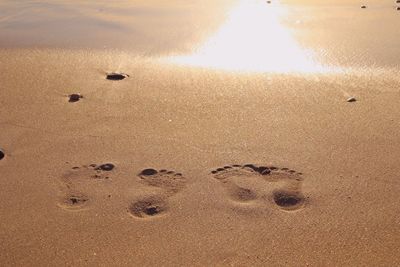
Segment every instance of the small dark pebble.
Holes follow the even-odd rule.
[[[0,160],[1,160],[5,157],[5,153],[1,150],[0,151]]]
[[[218,172],[226,170],[223,168],[218,168],[217,170]]]
[[[113,165],[115,164],[109,163],[105,163],[107,164],[103,164],[95,168],[95,170],[109,171],[113,170],[115,166]]]
[[[400,7],[397,7],[396,10],[400,11]]]
[[[71,168],[75,170],[78,169],[80,168],[77,166]]]
[[[214,170],[210,172],[213,174],[215,174],[219,172],[215,170]]]
[[[363,9],[367,8],[368,7],[364,5],[360,7],[362,8]]]
[[[354,97],[351,97],[347,99],[347,102],[352,103],[352,102],[356,102],[358,100]]]
[[[83,99],[83,96],[79,94],[73,94],[69,95],[69,102],[73,103],[74,102],[78,102],[82,97]]]
[[[129,77],[129,75],[121,73],[110,73],[108,74],[107,74],[106,78],[109,80],[122,80],[128,77]]]
[[[141,175],[148,176],[154,175],[158,173],[155,169],[144,169],[146,170],[141,170],[143,171],[139,174]]]

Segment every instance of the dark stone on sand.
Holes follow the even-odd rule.
[[[143,171],[139,174],[141,175],[148,176],[154,175],[158,173],[157,170],[153,169],[150,168],[150,169],[141,170]]]
[[[69,95],[69,102],[73,103],[74,102],[78,102],[82,97],[83,99],[83,96],[79,94],[73,94]]]
[[[358,100],[354,97],[351,97],[347,99],[347,102],[352,103],[352,102],[356,102]]]
[[[368,8],[364,5],[360,7],[363,9]]]
[[[111,163],[105,163],[107,164],[103,164],[95,168],[95,170],[110,171],[114,169],[115,165]]]
[[[0,160],[1,160],[5,157],[5,153],[0,149]]]
[[[106,78],[109,80],[114,80],[114,81],[118,80],[122,80],[128,77],[129,77],[129,75],[121,73],[111,73],[107,74]]]
[[[400,7],[397,7],[396,10],[400,11]]]

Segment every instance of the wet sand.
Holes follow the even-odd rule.
[[[0,52],[0,150],[0,186],[2,190],[0,209],[0,264],[6,266],[155,266],[397,266],[400,260],[399,173],[400,87],[398,49],[399,35],[393,35],[399,27],[400,18],[393,2],[382,4],[372,0],[364,11],[356,1],[340,1],[336,7],[319,6],[315,1],[285,1],[282,7],[290,11],[283,23],[300,46],[316,51],[313,58],[324,69],[282,73],[270,71],[245,72],[198,65],[178,65],[167,60],[170,54],[188,55],[191,47],[197,46],[208,54],[212,49],[202,49],[200,41],[208,36],[185,37],[172,48],[148,55],[134,48],[95,48],[82,41],[82,47],[57,47],[56,43],[42,47],[2,42]],[[216,9],[205,7],[213,12],[230,9],[236,2],[225,1]],[[301,14],[313,15],[304,25],[296,22]],[[341,21],[343,14],[352,14],[354,20],[347,25]],[[211,35],[220,22],[206,22]],[[280,56],[294,45],[282,48],[273,47]],[[373,27],[378,21],[388,26],[385,31]],[[117,79],[107,79],[107,74],[122,73]],[[357,102],[346,102],[352,96]],[[269,70],[274,63],[264,66]]]

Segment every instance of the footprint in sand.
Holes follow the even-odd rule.
[[[131,214],[136,217],[143,218],[158,216],[163,215],[168,209],[167,203],[163,197],[155,196],[152,196],[133,202],[129,207],[128,209]]]
[[[58,206],[68,210],[83,210],[87,209],[92,200],[93,195],[95,195],[96,190],[94,190],[93,183],[97,181],[98,182],[109,180],[114,169],[115,165],[111,163],[99,164],[101,165],[92,164],[88,166],[84,165],[79,167],[77,166],[73,167],[68,171],[61,177],[62,184],[61,189],[62,195],[58,204]]]
[[[168,208],[167,199],[183,190],[186,184],[186,178],[180,173],[163,169],[158,171],[154,169],[143,169],[138,175],[142,183],[148,186],[156,188],[160,190],[158,194],[154,196],[150,196],[133,202],[128,209],[131,214],[136,217],[142,218],[159,216],[164,215]]]
[[[306,202],[301,190],[303,178],[301,173],[285,168],[279,168],[271,166],[259,166],[252,164],[244,165],[230,165],[210,171],[214,178],[223,183],[231,199],[234,201],[242,203],[251,203],[259,199],[267,199],[280,209],[288,211],[297,210],[303,207]]]

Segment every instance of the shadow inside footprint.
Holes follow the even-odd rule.
[[[61,206],[67,209],[74,209],[72,210],[80,209],[84,206],[86,205],[89,200],[89,199],[86,195],[79,193],[70,193],[61,200]]]
[[[246,202],[251,201],[257,199],[257,194],[253,191],[249,189],[240,187],[237,186],[231,190],[230,194],[233,200],[235,200],[241,202]]]
[[[142,200],[140,200],[131,204],[128,209],[129,211],[133,216],[141,218],[152,217],[163,214],[167,210],[167,206],[165,201],[160,198],[153,197]]]
[[[173,171],[169,171],[164,169],[159,171],[154,169],[150,168],[149,169],[145,169],[141,171],[138,175],[142,181],[146,184],[150,186],[157,187],[163,189],[165,193],[171,195],[179,192],[185,187],[186,181],[185,177],[181,173],[177,173]]]
[[[298,209],[302,207],[304,203],[304,197],[298,192],[285,191],[283,190],[273,191],[273,198],[275,203],[281,208],[287,210],[294,210]]]
[[[111,163],[104,163],[106,164],[102,164],[96,167],[95,166],[95,170],[110,171],[112,171],[115,167],[115,165]]]
[[[226,166],[212,170],[211,173],[213,177],[222,183],[225,188],[227,188],[232,200],[242,202],[246,202],[256,200],[259,196],[263,199],[269,198],[267,200],[277,205],[283,210],[295,210],[301,208],[305,202],[301,190],[303,178],[301,176],[302,174],[288,168],[279,168],[272,166],[258,166],[254,164],[235,165]]]
[[[158,173],[158,171],[154,169],[145,169],[138,175],[149,176],[154,175]]]
[[[0,149],[0,160],[1,160],[5,157],[5,153]]]

